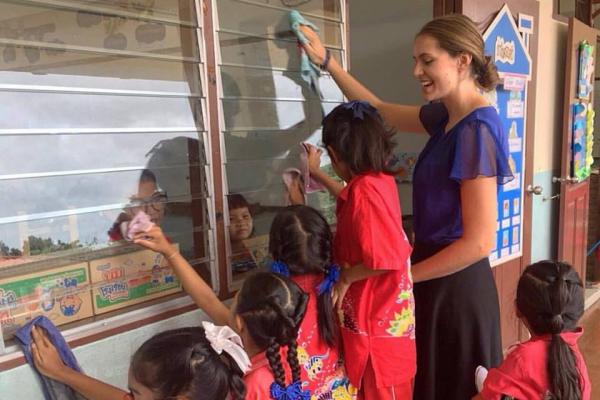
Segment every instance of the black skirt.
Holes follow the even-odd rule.
[[[502,353],[498,296],[489,261],[487,257],[458,272],[449,276],[414,284],[416,324],[417,366],[414,396],[414,400],[470,400],[476,393],[475,378],[475,369],[479,364],[487,368],[498,366],[502,360]],[[439,252],[445,246],[430,246],[416,243],[414,249],[412,259],[413,265]]]

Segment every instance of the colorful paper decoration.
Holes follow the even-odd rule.
[[[594,117],[595,113],[591,104],[586,105],[583,101],[573,105],[572,143],[571,150],[572,150],[571,173],[572,176],[579,179],[585,179],[589,177],[591,173],[591,167],[593,163],[592,151],[593,147],[593,143]]]
[[[581,99],[589,99],[593,89],[594,59],[594,46],[590,45],[587,41],[582,41],[579,46],[579,65],[578,76],[577,97]]]

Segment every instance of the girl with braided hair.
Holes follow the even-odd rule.
[[[591,386],[584,360],[577,345],[577,341],[584,331],[576,325],[584,311],[584,288],[576,271],[567,263],[550,261],[541,261],[527,267],[518,283],[516,299],[517,314],[531,333],[532,338],[526,342],[515,345],[501,365],[490,370],[483,384],[483,389],[473,400],[498,400],[505,396],[517,399],[563,400],[589,400],[591,395]]]
[[[182,283],[185,290],[200,308],[218,325],[228,325],[240,335],[246,351],[251,359],[251,367],[244,377],[246,388],[246,400],[310,400],[311,396],[310,392],[302,389],[300,366],[298,361],[296,337],[306,310],[308,295],[296,284],[286,277],[266,272],[257,272],[248,277],[237,294],[230,309],[222,303],[213,291],[165,237],[159,226],[154,226],[148,231],[134,236],[134,242],[145,247],[163,254]]]
[[[333,235],[325,218],[316,209],[303,205],[285,207],[275,216],[270,230],[269,251],[274,261],[271,267],[271,271],[287,276],[302,288],[309,296],[306,314],[301,324],[297,338],[298,346],[298,359],[300,363],[303,388],[309,390],[315,399],[351,399],[356,390],[350,385],[339,352],[339,329],[332,301],[332,290],[339,277],[339,267],[333,263],[332,256]]]

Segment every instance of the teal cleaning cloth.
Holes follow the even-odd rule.
[[[321,75],[321,72],[318,66],[314,65],[310,60],[303,47],[300,46],[300,68],[302,79],[309,84],[312,90],[322,98],[322,96],[319,85],[319,79]],[[296,36],[301,44],[309,42],[299,28],[301,24],[307,26],[317,32],[318,32],[318,28],[314,24],[307,20],[296,10],[292,10],[289,14],[290,25],[292,31]]]

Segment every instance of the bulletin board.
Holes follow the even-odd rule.
[[[489,257],[494,266],[522,255],[522,215],[524,192],[523,182],[525,161],[524,156],[526,139],[527,99],[527,84],[531,77],[531,59],[527,49],[528,36],[532,31],[533,19],[527,19],[528,23],[523,28],[518,27],[507,5],[505,5],[500,11],[483,36],[485,44],[485,53],[491,56],[498,70],[501,82],[496,89],[484,94],[500,115],[504,133],[508,137],[509,149],[509,163],[514,179],[506,184],[498,186],[498,214],[495,247]]]

